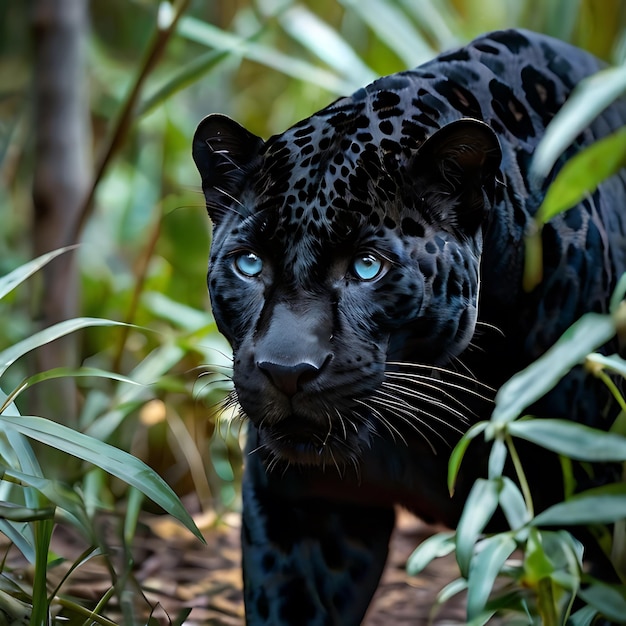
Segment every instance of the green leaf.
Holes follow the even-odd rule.
[[[501,487],[499,495],[499,502],[510,528],[515,529],[519,529],[527,523],[530,519],[531,515],[527,508],[524,498],[518,486],[509,478],[505,476],[502,478]]]
[[[615,333],[614,321],[610,316],[593,313],[587,313],[571,326],[547,352],[525,369],[514,376],[501,387],[495,399],[496,406],[492,415],[492,422],[503,423],[514,420],[527,408],[553,388],[562,377],[575,365],[583,362],[586,356],[610,340]]]
[[[498,483],[492,480],[478,479],[472,487],[464,506],[462,514],[457,527],[456,542],[456,556],[462,575],[467,578],[476,542],[497,508],[499,487]]]
[[[0,503],[0,517],[3,519],[15,522],[36,521],[34,520],[49,519],[54,518],[55,511],[54,507],[34,509],[17,505],[8,502]]]
[[[597,610],[600,614],[609,619],[622,624],[626,613],[626,591],[623,587],[613,586],[595,580],[592,584],[578,592],[579,597]]]
[[[13,522],[0,518],[0,530],[28,561],[29,563],[34,564],[35,560],[35,543],[32,531],[32,526],[26,522]]]
[[[626,484],[619,483],[594,488],[575,495],[564,502],[553,505],[536,516],[530,523],[534,526],[547,526],[556,525],[561,526],[610,523],[626,518]]]
[[[617,434],[601,431],[581,424],[555,419],[526,419],[510,423],[508,429],[511,435],[521,438],[568,457],[575,460],[598,461],[610,462],[615,461],[626,461],[626,437]]]
[[[596,116],[623,93],[626,91],[626,65],[603,70],[579,83],[567,101],[549,125],[540,144],[535,151],[530,170],[530,177],[541,180],[548,174],[559,157],[581,132],[588,127]]]
[[[588,354],[586,361],[594,366],[596,365],[601,367],[601,368],[620,375],[626,378],[626,360],[615,354],[607,356],[597,353]]]
[[[365,85],[374,81],[379,75],[366,65],[350,45],[329,25],[303,5],[292,5],[286,10],[279,13],[278,19],[285,30],[290,36],[340,74],[361,85]]]
[[[78,246],[74,245],[55,250],[40,256],[22,265],[11,272],[0,278],[0,300],[4,297],[16,287],[23,282],[53,259],[62,254],[70,250],[77,248]]]
[[[130,373],[130,377],[136,384],[130,385],[122,382],[116,392],[112,403],[115,408],[100,417],[86,428],[86,434],[101,440],[107,440],[127,415],[139,405],[152,397],[153,393],[148,387],[154,384],[167,372],[186,355],[185,351],[177,344],[166,341],[155,349]]]
[[[504,469],[504,465],[508,454],[506,444],[502,438],[496,438],[493,443],[489,456],[488,469],[488,479],[497,479],[501,477]]]
[[[546,553],[542,540],[542,535],[537,528],[531,528],[529,534],[525,549],[524,560],[524,569],[526,579],[534,586],[544,579],[551,577],[555,570],[555,567],[552,561]]]
[[[171,75],[166,82],[142,101],[137,111],[138,116],[144,116],[160,105],[164,104],[176,93],[182,90],[196,82],[220,62],[229,56],[229,50],[211,50],[188,61]]]
[[[142,492],[169,513],[180,521],[195,535],[202,540],[202,535],[176,495],[163,479],[153,470],[140,460],[127,453],[112,446],[59,424],[37,416],[24,416],[17,418],[0,416],[0,423],[38,441],[93,464],[101,468]]]
[[[595,617],[598,612],[594,607],[590,606],[586,606],[571,615],[568,621],[568,626],[591,626]]]
[[[121,322],[98,318],[81,317],[64,321],[56,324],[36,333],[35,334],[0,352],[0,376],[2,376],[11,365],[18,359],[33,350],[54,340],[81,329],[90,327],[109,326],[119,326],[126,325]]]
[[[436,52],[419,32],[415,29],[405,13],[392,3],[387,2],[387,0],[340,0],[341,4],[355,12],[372,30],[383,43],[389,48],[402,60],[406,67],[413,67],[433,58]]]
[[[433,560],[447,555],[454,551],[455,545],[455,534],[452,532],[442,532],[431,536],[422,542],[412,553],[407,562],[406,568],[409,575],[414,576],[420,573]]]
[[[227,50],[232,54],[239,55],[298,79],[321,86],[328,91],[337,95],[351,93],[361,86],[353,81],[341,78],[329,71],[302,60],[283,53],[276,49],[250,40],[233,33],[224,31],[207,23],[189,16],[185,16],[178,22],[178,34],[190,40],[222,51]]]
[[[467,615],[470,620],[477,618],[480,614],[484,610],[496,579],[503,565],[516,548],[516,541],[508,534],[497,534],[480,542],[477,547],[477,552],[472,560],[469,571],[467,605]]]
[[[8,463],[15,469],[22,470],[32,475],[43,476],[42,470],[36,457],[30,445],[24,436],[10,429],[6,432],[0,425],[0,432],[4,431],[11,450],[3,451],[4,460]],[[3,414],[14,416],[19,416],[20,414],[15,404],[7,401],[8,396],[0,389],[0,401],[4,407]],[[33,508],[36,508],[37,502],[27,497],[27,504]],[[2,442],[0,437],[0,446],[2,446]]]
[[[437,595],[437,603],[438,605],[442,604],[446,602],[456,595],[457,595],[467,589],[467,582],[464,578],[460,578],[454,580],[446,585]]]
[[[86,514],[84,504],[79,494],[63,483],[57,480],[51,480],[43,477],[33,476],[23,472],[7,469],[4,474],[18,481],[22,484],[33,488],[43,494],[47,500],[66,513],[66,516],[72,521],[73,525],[89,537],[92,526]]]
[[[454,493],[454,488],[462,460],[469,445],[472,440],[484,431],[487,426],[488,422],[481,422],[472,426],[463,436],[455,446],[451,454],[448,465],[448,488],[451,495]]]
[[[7,410],[9,403],[15,401],[19,395],[27,389],[38,383],[59,378],[73,377],[77,378],[88,377],[92,377],[105,378],[139,386],[141,384],[125,376],[115,373],[95,368],[82,367],[78,369],[65,367],[59,367],[36,374],[26,379],[11,393],[0,407],[0,414]]]
[[[601,182],[616,173],[626,165],[626,127],[614,133],[597,141],[568,160],[550,185],[544,199],[537,212],[535,219],[539,225],[544,224],[557,214],[576,205],[589,193],[593,192]]]

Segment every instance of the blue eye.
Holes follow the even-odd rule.
[[[379,276],[383,268],[383,260],[371,253],[365,253],[355,258],[352,262],[352,271],[357,278],[363,281],[370,281]]]
[[[263,262],[261,258],[252,252],[248,252],[239,253],[234,259],[235,266],[240,273],[248,277],[255,277],[259,275],[263,268]]]

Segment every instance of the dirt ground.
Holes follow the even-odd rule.
[[[212,516],[197,517],[196,521],[206,539],[206,545],[202,544],[187,531],[167,517],[145,516],[132,542],[134,566],[132,576],[137,584],[126,584],[132,591],[124,618],[119,611],[119,607],[103,612],[115,624],[128,624],[129,609],[137,618],[132,620],[142,625],[150,614],[154,624],[165,625],[175,623],[187,626],[240,626],[244,624],[240,567],[239,534],[239,517],[233,514],[217,524]],[[436,530],[402,512],[392,540],[390,558],[380,586],[365,621],[364,626],[419,626],[428,624],[435,596],[442,587],[456,577],[458,571],[452,557],[438,559],[419,577],[407,577],[404,564],[416,545]],[[96,602],[109,590],[111,578],[102,558],[97,557],[87,561],[73,572],[61,587],[61,594],[66,597]],[[67,574],[70,563],[80,555],[87,545],[72,532],[60,527],[53,537],[53,549],[68,560],[50,571],[49,580],[56,584]],[[434,617],[431,623],[440,625],[465,624],[463,605],[460,599],[444,606]],[[18,551],[13,546],[6,556],[5,567],[28,581],[29,570]],[[112,520],[104,518],[103,523],[110,553],[120,552],[118,560],[122,562],[120,542],[115,540]],[[6,540],[0,543],[0,548],[9,546]],[[188,610],[188,616],[182,621],[180,616]],[[83,619],[68,623],[84,623]]]

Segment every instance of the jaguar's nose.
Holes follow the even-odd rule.
[[[277,388],[288,396],[291,397],[299,391],[305,383],[315,379],[319,374],[323,366],[319,366],[313,363],[307,362],[302,362],[291,365],[287,365],[276,363],[269,361],[261,361],[256,364],[259,368],[273,383]]]

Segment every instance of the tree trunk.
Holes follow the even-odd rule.
[[[32,30],[34,42],[34,114],[35,148],[33,191],[33,240],[35,256],[61,247],[69,242],[88,188],[91,167],[88,92],[85,68],[85,50],[88,4],[85,0],[33,0]],[[53,261],[44,269],[39,318],[42,328],[77,315],[79,304],[77,267],[74,252],[69,252]],[[73,379],[61,379],[58,386],[47,382],[35,399],[37,414],[52,417],[72,426],[76,419],[76,395]],[[38,371],[60,366],[75,366],[78,354],[76,337],[71,335],[39,349],[36,354]]]

